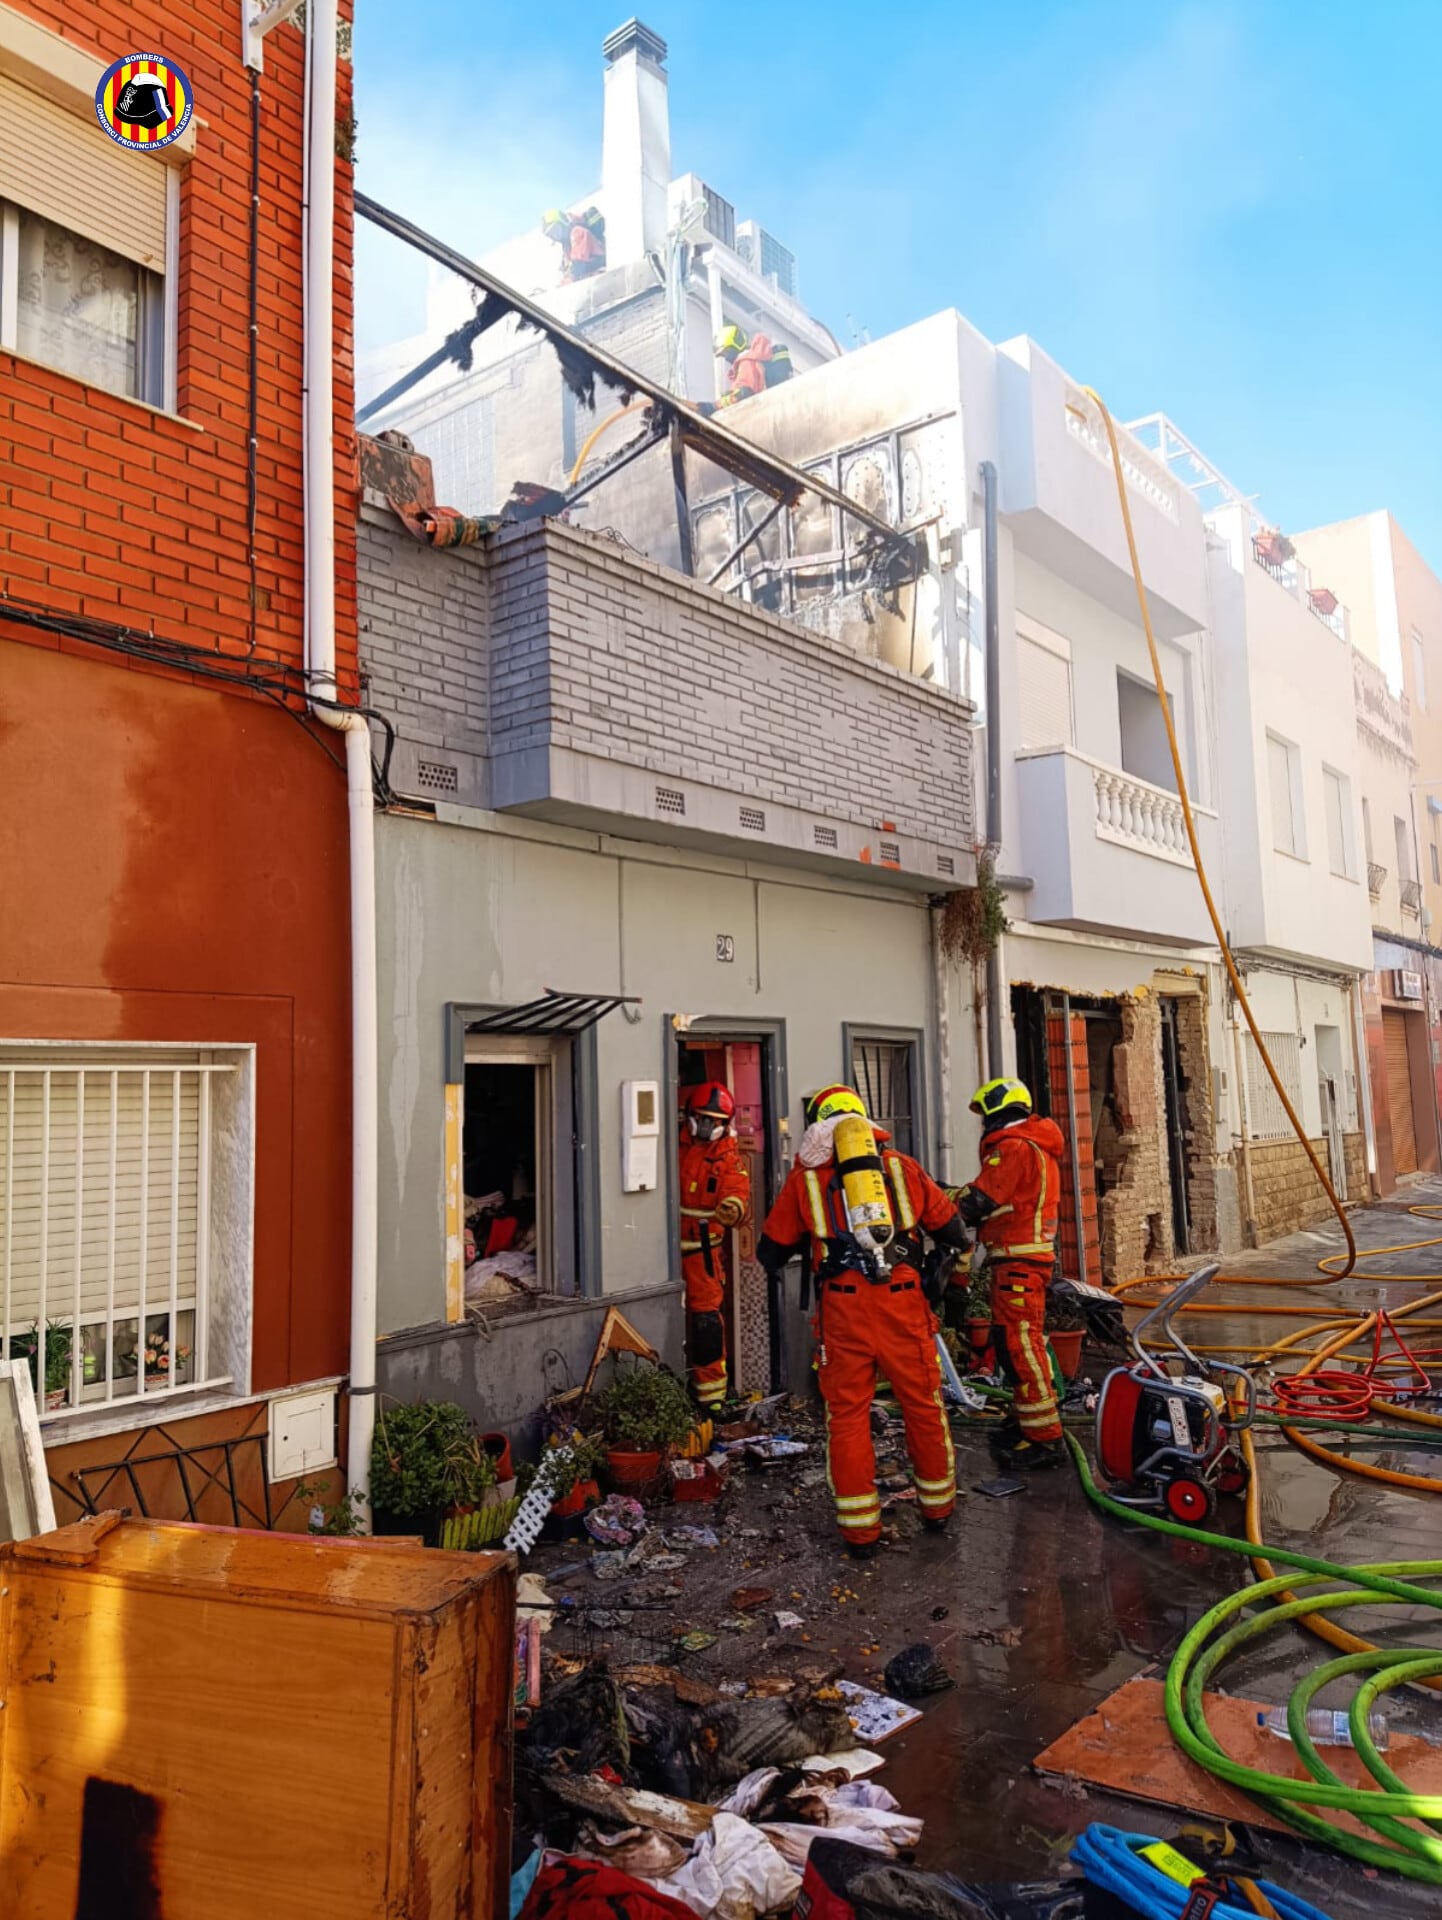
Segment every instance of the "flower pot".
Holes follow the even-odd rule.
[[[1070,1381],[1076,1377],[1080,1367],[1084,1329],[1059,1332],[1051,1332],[1047,1336],[1064,1379]]]
[[[619,1489],[633,1489],[650,1485],[660,1476],[661,1454],[659,1450],[642,1451],[609,1447],[606,1454],[606,1469],[611,1482]]]
[[[505,1433],[492,1432],[481,1435],[481,1446],[490,1456],[495,1466],[497,1483],[504,1483],[515,1477],[509,1440]]]
[[[578,1481],[568,1493],[552,1503],[551,1514],[558,1519],[566,1519],[583,1513],[588,1505],[600,1499],[599,1484],[594,1480]]]
[[[68,1402],[69,1392],[68,1387],[64,1386],[47,1391],[45,1395],[45,1408],[47,1412],[53,1412],[64,1408]]]

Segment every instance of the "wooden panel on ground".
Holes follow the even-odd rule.
[[[444,1553],[373,1540],[358,1543],[138,1520],[101,1519],[0,1550],[0,1698],[6,1702],[0,1756],[0,1848],[9,1920],[47,1920],[88,1910],[78,1896],[106,1871],[156,1886],[159,1911],[225,1920],[350,1920],[424,1911],[438,1920],[483,1920],[502,1910],[507,1888],[514,1562],[508,1555]],[[145,1859],[100,1859],[120,1830]]]
[[[1032,1766],[1042,1777],[1065,1777],[1134,1799],[1226,1820],[1293,1831],[1261,1805],[1193,1763],[1174,1742],[1165,1717],[1163,1683],[1139,1677],[1126,1684],[1038,1756]],[[1205,1695],[1208,1723],[1227,1755],[1244,1766],[1300,1780],[1310,1777],[1291,1745],[1258,1725],[1258,1715],[1269,1711],[1269,1704],[1210,1694]],[[1442,1753],[1420,1738],[1393,1733],[1386,1758],[1413,1792],[1442,1794]],[[1327,1748],[1327,1762],[1349,1787],[1374,1788],[1375,1783],[1351,1748]],[[1350,1816],[1337,1810],[1315,1809],[1354,1835],[1368,1831]]]

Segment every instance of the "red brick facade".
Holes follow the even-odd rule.
[[[1058,1245],[1064,1275],[1075,1279],[1083,1276],[1081,1254],[1084,1247],[1086,1279],[1093,1285],[1101,1283],[1101,1258],[1091,1124],[1091,1093],[1085,1023],[1080,1015],[1072,1015],[1070,1061],[1078,1126],[1074,1163],[1073,1159],[1067,1083],[1068,1062],[1067,1021],[1061,1013],[1047,1016],[1048,1081],[1052,1092],[1053,1116],[1067,1144],[1062,1163],[1062,1182]],[[1079,1207],[1075,1172],[1080,1174],[1081,1195]]]
[[[138,47],[171,55],[193,82],[198,129],[194,153],[182,166],[176,418],[0,352],[0,468],[6,503],[0,518],[0,582],[21,598],[243,653],[251,634],[247,525],[249,203],[251,170],[250,85],[240,59],[240,8],[235,0],[94,0],[82,9],[58,0],[21,0],[18,9],[105,64]],[[258,655],[300,664],[303,634],[302,299],[303,37],[292,25],[267,36],[262,89],[256,644]],[[355,649],[351,166],[338,158],[335,385],[339,659],[344,683],[353,682]],[[351,65],[338,64],[338,146],[349,149]],[[160,156],[136,154],[136,167],[167,164]]]

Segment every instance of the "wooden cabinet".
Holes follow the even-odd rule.
[[[0,1550],[0,1911],[9,1920],[436,1920],[488,1920],[507,1911],[515,1568],[510,1555],[442,1553],[382,1540],[355,1542],[103,1517]]]

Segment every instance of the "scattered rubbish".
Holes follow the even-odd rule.
[[[681,1525],[667,1530],[663,1536],[666,1546],[682,1553],[695,1548],[715,1549],[720,1545],[720,1538],[713,1528],[694,1525]]]
[[[730,1597],[732,1607],[739,1613],[753,1612],[767,1605],[775,1597],[773,1589],[757,1586],[755,1587],[741,1587],[734,1590]]]
[[[677,1502],[715,1501],[725,1488],[727,1463],[724,1455],[713,1455],[701,1460],[676,1459],[670,1462],[669,1469],[672,1485],[672,1496]]]
[[[803,1773],[859,1779],[881,1770],[885,1764],[884,1757],[862,1746],[826,1755],[812,1755],[799,1763]]]
[[[1081,1913],[1080,1903],[1068,1904],[1067,1894],[1080,1892],[1084,1884],[1076,1880],[1051,1882],[1016,1890],[1022,1898],[1008,1897],[1007,1890],[971,1887],[949,1875],[927,1872],[886,1858],[833,1832],[818,1834],[808,1852],[798,1907],[827,1920],[850,1920],[863,1914],[867,1920],[1023,1920],[1023,1916],[1074,1915]]]
[[[974,1486],[973,1490],[989,1498],[999,1499],[1025,1491],[1026,1483],[1017,1477],[999,1476]]]
[[[605,1582],[618,1579],[635,1568],[631,1554],[627,1551],[611,1551],[592,1554],[591,1569],[595,1579]]]
[[[748,1683],[742,1679],[727,1679],[719,1683],[719,1693],[732,1698],[744,1698],[748,1691]]]
[[[804,1442],[793,1440],[786,1436],[776,1436],[747,1441],[744,1446],[744,1453],[747,1464],[767,1468],[779,1466],[790,1460],[803,1456],[809,1452],[809,1445]]]
[[[776,1631],[783,1632],[797,1630],[804,1625],[803,1617],[793,1611],[785,1610],[779,1610],[773,1616]]]
[[[946,1619],[949,1614],[949,1608],[944,1605],[936,1605],[931,1612],[931,1618],[933,1622],[940,1622]]]
[[[794,1696],[730,1701],[695,1716],[691,1749],[696,1755],[692,1791],[706,1796],[743,1778],[760,1766],[795,1766],[813,1753],[848,1749],[855,1741],[846,1706],[840,1699],[831,1701]]]
[[[512,1521],[503,1543],[507,1552],[528,1553],[534,1546],[550,1512],[553,1498],[552,1483],[561,1481],[573,1458],[568,1447],[554,1447],[546,1450],[537,1468],[535,1478]]]
[[[1316,1746],[1349,1747],[1354,1745],[1348,1711],[1317,1708],[1308,1711],[1305,1717],[1306,1731]],[[1258,1712],[1258,1724],[1272,1735],[1290,1743],[1291,1737],[1286,1707],[1274,1707],[1266,1713]],[[1389,1743],[1388,1725],[1384,1716],[1374,1713],[1368,1716],[1367,1727],[1374,1746],[1380,1751],[1385,1751]]]
[[[730,1632],[741,1633],[747,1633],[753,1631],[756,1625],[755,1618],[745,1615],[732,1615],[721,1617],[717,1622],[718,1627]]]
[[[973,1629],[964,1629],[965,1636],[980,1644],[993,1645],[1005,1648],[1015,1648],[1021,1644],[1022,1636],[1020,1629],[1011,1626],[995,1627],[983,1625]]]
[[[579,1829],[574,1851],[579,1856],[603,1860],[620,1871],[648,1879],[662,1879],[684,1863],[689,1856],[689,1848],[680,1841],[653,1828],[634,1826],[613,1834],[604,1833],[588,1820]]]
[[[690,1630],[678,1636],[675,1643],[678,1650],[689,1652],[700,1652],[716,1644],[717,1635],[700,1630]]]
[[[608,1546],[627,1548],[634,1544],[646,1530],[647,1522],[645,1511],[640,1502],[623,1494],[612,1494],[584,1515],[583,1525],[592,1538]]]
[[[660,1888],[603,1863],[564,1856],[541,1869],[520,1912],[519,1920],[581,1920],[602,1912],[634,1920],[696,1920],[695,1910]]]
[[[863,1742],[880,1743],[921,1719],[921,1714],[914,1708],[855,1682],[844,1680],[837,1682],[837,1689],[845,1702],[851,1726]]]
[[[715,1811],[709,1806],[641,1789],[612,1785],[591,1777],[580,1777],[555,1769],[543,1776],[542,1785],[557,1799],[594,1819],[603,1820],[620,1827],[648,1827],[691,1844],[710,1828]]]
[[[523,1747],[526,1764],[537,1773],[556,1766],[562,1756],[572,1771],[591,1773],[606,1764],[623,1773],[630,1765],[630,1743],[617,1682],[603,1667],[594,1664],[550,1689],[549,1696],[531,1716]]]
[[[915,1643],[897,1653],[887,1664],[884,1671],[885,1682],[890,1691],[905,1700],[917,1699],[954,1685],[953,1677],[937,1657],[933,1648],[927,1643]]]
[[[686,1553],[660,1553],[648,1555],[644,1559],[644,1570],[648,1572],[667,1572],[683,1569],[688,1563]]]
[[[753,1915],[791,1908],[800,1890],[800,1876],[759,1828],[733,1814],[718,1811],[708,1832],[698,1841],[685,1864],[656,1884],[681,1900],[692,1914],[706,1915],[711,1920],[752,1920]]]
[[[509,1920],[516,1920],[541,1868],[543,1860],[543,1850],[537,1847],[522,1866],[510,1877]]]
[[[795,1678],[781,1675],[750,1676],[746,1684],[746,1694],[752,1698],[768,1698],[781,1697],[792,1693],[796,1690],[797,1682]]]

